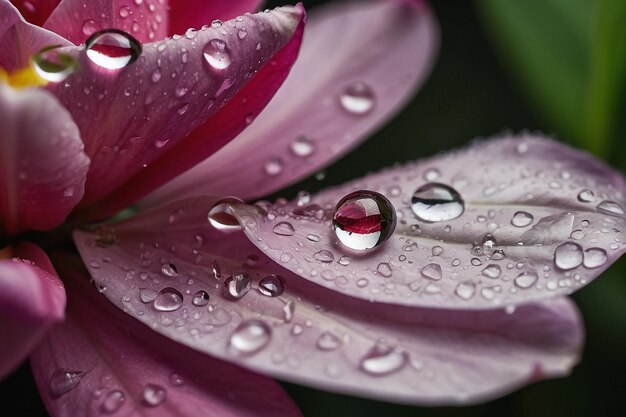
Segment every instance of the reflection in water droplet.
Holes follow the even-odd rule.
[[[568,270],[573,269],[579,266],[583,263],[583,251],[581,246],[576,243],[570,242],[565,242],[557,247],[554,254],[554,260],[555,264],[559,269],[564,270]]]
[[[121,408],[125,401],[125,396],[123,392],[119,390],[112,390],[105,396],[101,404],[100,408],[104,413],[111,414],[117,412]]]
[[[44,48],[32,57],[33,67],[39,76],[49,82],[59,82],[64,80],[75,71],[78,65],[75,59],[68,54],[64,53],[59,45],[55,45]]]
[[[171,287],[167,287],[158,292],[153,304],[155,309],[161,311],[174,311],[178,309],[182,306],[183,302],[183,296],[179,291]]]
[[[336,235],[343,245],[354,250],[366,250],[379,246],[391,236],[396,226],[396,214],[393,205],[382,195],[372,191],[362,190],[348,194],[338,202],[334,212],[332,225]]]
[[[433,280],[440,280],[442,277],[442,269],[440,265],[435,263],[430,263],[421,269],[421,275],[426,278]]]
[[[271,337],[271,329],[265,322],[258,320],[248,320],[241,323],[235,330],[231,336],[229,342],[231,347],[241,354],[252,354],[259,351],[269,344]]]
[[[511,220],[511,224],[514,226],[519,227],[525,227],[529,225],[533,222],[534,218],[530,213],[523,211],[517,211],[514,215]]]
[[[282,236],[293,236],[295,232],[295,230],[292,224],[288,222],[279,222],[274,226],[273,231],[276,234]]]
[[[444,184],[436,183],[429,183],[418,188],[415,192],[411,200],[411,209],[418,219],[427,222],[437,222],[451,220],[459,217],[464,211],[464,203],[459,193],[451,187]]]
[[[231,276],[226,279],[224,283],[224,294],[227,299],[236,300],[240,299],[247,294],[250,289],[251,285],[250,277],[248,273],[244,271],[237,271]]]
[[[326,332],[321,333],[317,341],[317,347],[321,350],[326,351],[330,351],[335,350],[340,347],[341,341],[339,337],[329,332],[325,331]]]
[[[373,90],[367,85],[361,82],[357,82],[349,85],[343,90],[339,97],[339,101],[342,108],[348,113],[356,115],[362,115],[366,114],[372,110],[376,102],[376,98]]]
[[[205,306],[209,303],[209,299],[210,299],[209,295],[206,291],[202,290],[200,290],[195,293],[193,298],[192,300],[192,304],[196,306]]]
[[[595,201],[595,195],[593,191],[586,189],[585,189],[581,191],[580,192],[577,197],[580,202],[582,202],[586,203]]]
[[[141,44],[133,37],[125,32],[114,29],[108,29],[93,34],[86,42],[86,52],[87,56],[92,62],[101,67],[110,70],[117,70],[132,64],[140,55],[142,51]]]
[[[205,46],[203,50],[203,54],[206,61],[212,69],[219,70],[223,70],[229,67],[231,63],[231,58],[229,50],[226,44],[223,40],[219,39],[211,39]]]
[[[596,206],[597,211],[604,214],[613,215],[624,215],[624,209],[617,203],[613,201],[607,201],[603,201]]]
[[[596,268],[601,266],[605,264],[608,259],[607,253],[604,249],[600,248],[590,248],[584,251],[584,258],[583,265],[587,268]]]
[[[208,222],[216,229],[223,232],[232,232],[241,230],[242,228],[230,208],[230,203],[242,203],[241,200],[233,198],[227,198],[219,201],[212,207],[208,213]]]
[[[279,275],[272,274],[267,276],[260,280],[259,285],[259,291],[264,295],[271,297],[275,297],[279,296],[283,294],[285,290],[285,286],[283,278]]]
[[[523,289],[527,289],[533,286],[537,282],[538,278],[537,273],[533,272],[523,272],[515,278],[514,282],[516,286]]]
[[[164,387],[156,384],[146,384],[143,391],[142,396],[142,405],[150,407],[154,407],[158,406],[164,402],[167,396],[167,392]]]
[[[80,371],[75,371],[67,369],[59,369],[52,374],[50,380],[49,385],[52,396],[58,397],[70,391],[76,387],[81,381],[85,374],[84,372]]]
[[[371,375],[378,376],[382,376],[391,374],[400,370],[407,364],[409,358],[406,352],[398,350],[382,345],[378,344],[367,353],[360,361],[360,369]]]

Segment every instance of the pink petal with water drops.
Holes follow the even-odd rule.
[[[188,172],[176,178],[152,196],[147,202],[166,201],[188,195],[234,195],[246,199],[263,196],[314,173],[350,150],[382,125],[407,103],[430,71],[438,45],[438,31],[434,17],[426,5],[395,1],[364,1],[335,4],[313,12],[307,27],[301,53],[285,83],[268,106],[236,140]]]
[[[61,45],[65,46],[70,44],[68,41],[54,33],[26,22],[17,9],[7,0],[0,0],[0,46],[0,68],[9,71],[13,71],[27,66],[31,56],[43,48],[52,45]]]
[[[508,306],[570,294],[595,279],[625,251],[622,239],[626,187],[622,176],[591,156],[536,134],[523,134],[484,141],[464,149],[381,172],[288,204],[264,205],[270,214],[268,218],[246,205],[236,211],[247,226],[245,230],[252,242],[278,263],[289,253],[285,267],[314,282],[354,297],[380,302],[441,308],[466,309]],[[347,194],[359,190],[373,190],[387,196],[397,213],[397,227],[387,242],[370,242],[380,235],[352,233],[340,227],[337,235],[331,226],[335,205]],[[347,282],[341,286],[334,280],[325,280],[322,273],[327,270],[347,277]],[[292,233],[281,233],[284,221],[290,224]]]
[[[115,308],[88,283],[88,278],[81,271],[79,261],[72,265],[66,258],[63,272],[67,280],[69,299],[67,320],[50,331],[44,340],[31,356],[31,366],[42,397],[47,409],[53,417],[117,415],[150,417],[190,417],[209,416],[232,417],[264,417],[276,416],[295,417],[301,414],[279,385],[274,381],[194,351],[169,340],[147,328]]]
[[[185,38],[175,41],[165,41],[170,47],[159,55],[157,46],[145,47],[145,61],[140,60],[137,66],[144,75],[127,78],[114,88],[119,94],[106,94],[104,109],[99,112],[106,128],[95,131],[86,139],[87,149],[97,153],[88,183],[86,206],[118,187],[112,195],[92,209],[101,214],[114,213],[203,160],[234,138],[248,125],[250,115],[261,111],[281,85],[298,54],[306,17],[302,5],[292,7],[282,7],[270,12],[244,16],[242,22],[236,19],[198,32],[188,32]],[[93,125],[95,107],[102,108],[101,103],[94,103],[97,91],[108,88],[102,82],[86,97],[81,93],[71,93],[66,102],[76,108],[79,126]],[[124,100],[129,104],[121,105],[118,96],[124,88],[130,88],[130,97]],[[158,72],[161,83],[147,82],[137,86],[137,78],[153,79]],[[81,101],[90,100],[90,111],[77,108],[75,100]],[[242,40],[237,33],[247,27],[247,36]],[[162,54],[164,65],[161,70],[157,66]],[[138,112],[132,106],[133,102],[144,109]],[[227,57],[221,50],[225,41]],[[186,65],[177,64],[182,60],[189,60]],[[164,64],[172,61],[171,68]],[[171,73],[178,74],[173,79]]]
[[[293,254],[285,253],[283,260],[276,264],[251,244],[241,232],[226,233],[207,222],[207,214],[217,200],[209,197],[200,197],[167,205],[121,223],[107,225],[94,233],[75,232],[75,241],[95,283],[112,303],[163,335],[215,357],[279,378],[328,390],[414,404],[466,404],[493,398],[535,380],[567,374],[577,360],[582,343],[582,326],[574,305],[564,298],[544,304],[530,304],[514,310],[461,311],[417,308],[368,302],[316,285],[281,267]],[[352,277],[329,270],[319,272],[337,285],[349,286]]]
[[[14,248],[6,248],[0,252],[0,335],[0,379],[12,371],[27,357],[31,350],[41,339],[46,331],[56,322],[63,319],[66,300],[66,296],[63,286],[46,255],[39,247],[29,243],[23,243]]]
[[[0,182],[0,231],[12,234],[27,230],[48,230],[60,225],[83,196],[84,186],[89,161],[83,151],[83,146],[78,129],[69,114],[49,92],[38,89],[15,90],[0,83]]]
[[[12,2],[26,20],[31,23],[38,26],[42,26],[52,12],[62,0],[12,0]]]
[[[183,33],[189,28],[199,28],[205,25],[209,25],[216,20],[228,20],[233,19],[248,12],[253,13],[257,11],[264,0],[214,0],[210,1],[200,0],[170,0],[170,27],[169,34]]]
[[[46,21],[44,27],[61,35],[77,45],[83,43],[96,32],[106,29],[118,29],[129,33],[141,42],[155,41],[164,39],[168,34],[168,17],[167,2],[163,1],[149,0],[140,1],[136,0],[62,0]]]

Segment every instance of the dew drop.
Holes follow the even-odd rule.
[[[332,227],[340,242],[347,248],[360,251],[369,249],[379,246],[391,236],[396,226],[396,215],[394,207],[388,199],[376,192],[365,190],[360,190],[347,195],[338,202],[333,216]]]
[[[154,301],[157,297],[158,293],[155,291],[151,289],[144,288],[140,288],[139,291],[139,297],[142,302],[147,304],[150,303],[154,302]]]
[[[237,35],[240,40],[241,40],[245,39],[247,35],[247,31],[246,28],[242,28],[238,30]]]
[[[559,269],[564,270],[570,270],[575,268],[579,266],[583,263],[583,251],[581,246],[576,243],[570,242],[565,242],[557,247],[554,254],[554,260],[555,264]]]
[[[442,269],[440,265],[435,263],[430,263],[422,268],[420,272],[423,277],[433,280],[440,280],[442,277]]]
[[[386,262],[382,262],[384,263],[379,263],[377,267],[377,272],[382,276],[387,278],[392,276],[392,269],[390,264]]]
[[[155,407],[160,405],[165,401],[167,396],[167,392],[164,387],[156,384],[146,384],[142,393],[142,405],[150,407]]]
[[[234,331],[230,338],[229,345],[241,354],[252,354],[259,351],[268,345],[271,339],[271,329],[265,322],[258,320],[248,320],[241,323]]]
[[[321,240],[319,236],[314,234],[309,234],[308,236],[307,234],[307,239],[312,242],[319,242]]]
[[[531,287],[536,283],[538,279],[538,275],[534,272],[522,272],[515,278],[514,282],[516,286],[523,289],[527,289]]]
[[[177,267],[173,264],[167,263],[162,265],[161,269],[161,273],[166,276],[170,277],[174,277],[178,275]]]
[[[275,176],[280,174],[283,170],[284,163],[283,162],[281,158],[274,156],[273,156],[265,163],[264,168],[265,173],[270,176]]]
[[[241,230],[242,228],[238,221],[232,213],[230,206],[231,203],[240,203],[243,201],[233,198],[229,198],[218,201],[208,212],[208,222],[216,229],[223,232],[232,232]]]
[[[577,197],[578,201],[582,202],[587,203],[595,201],[595,196],[594,192],[588,189],[583,189],[585,190],[580,191]]]
[[[335,335],[329,332],[325,331],[326,332],[321,333],[317,340],[317,347],[321,350],[326,351],[330,351],[338,349],[341,345],[341,340]]]
[[[376,98],[373,90],[367,85],[361,82],[356,82],[349,85],[343,90],[339,96],[339,101],[342,108],[348,113],[356,115],[362,115],[366,114],[372,110],[376,102]]]
[[[133,63],[140,55],[142,51],[141,43],[127,33],[116,29],[107,29],[93,34],[86,42],[86,52],[87,56],[92,62],[101,67],[110,70],[115,70],[123,68]]]
[[[388,375],[402,369],[408,362],[409,357],[407,353],[384,345],[378,344],[367,353],[361,360],[359,365],[360,369],[371,375],[378,376]]]
[[[275,225],[273,229],[273,232],[278,235],[283,236],[293,236],[295,232],[295,230],[292,224],[288,222],[280,222]]]
[[[270,297],[275,297],[279,296],[283,294],[285,290],[285,286],[283,278],[280,275],[272,274],[267,276],[260,280],[259,285],[259,291],[264,295]]]
[[[443,252],[443,247],[439,246],[433,246],[432,251],[431,249],[431,254],[434,256],[438,256],[442,254]]]
[[[299,157],[307,157],[313,154],[315,150],[314,142],[306,136],[302,135],[296,138],[291,144],[290,148],[293,154]]]
[[[436,183],[429,183],[418,188],[412,197],[411,202],[411,209],[418,219],[427,222],[437,222],[451,220],[459,217],[464,211],[464,203],[459,193],[451,187],[444,184]]]
[[[489,264],[489,265],[485,267],[482,271],[482,275],[488,278],[495,279],[499,278],[501,275],[502,271],[500,266],[495,264]]]
[[[60,82],[64,80],[75,71],[78,65],[75,59],[68,54],[64,53],[59,45],[55,45],[44,48],[32,57],[33,67],[39,76],[49,82]]]
[[[121,408],[125,401],[125,397],[124,393],[120,390],[113,390],[109,392],[104,398],[101,404],[100,408],[104,413],[111,414],[117,412]]]
[[[83,22],[83,23],[81,27],[82,33],[86,36],[91,36],[93,33],[97,31],[98,27],[96,23],[93,19],[88,19]]]
[[[313,258],[321,262],[328,263],[330,263],[334,261],[334,257],[333,253],[327,250],[321,250],[317,252],[315,252]]]
[[[237,271],[231,276],[227,278],[224,282],[224,293],[225,297],[232,300],[236,300],[240,299],[247,294],[250,289],[251,285],[250,277],[248,273],[244,271]]]
[[[598,212],[605,214],[612,215],[624,215],[624,210],[617,202],[605,200],[598,204],[596,208]]]
[[[174,372],[170,374],[169,379],[170,385],[174,386],[175,387],[179,387],[183,385],[184,384],[184,380],[180,374]]]
[[[455,290],[455,294],[459,297],[464,300],[469,300],[475,295],[476,287],[474,283],[470,281],[465,281],[467,282],[462,282],[458,284]]]
[[[84,372],[80,371],[75,371],[67,369],[59,369],[52,374],[50,379],[49,386],[51,392],[53,396],[58,397],[70,391],[76,387],[81,381],[85,374]]]
[[[212,69],[217,70],[223,70],[229,67],[231,63],[231,58],[229,50],[226,44],[223,40],[215,38],[209,41],[205,46],[203,50],[203,54],[206,61]]]
[[[511,220],[511,224],[516,227],[525,227],[529,225],[533,222],[534,218],[531,214],[525,211],[517,211],[513,216]]]
[[[183,296],[177,289],[170,287],[166,287],[159,292],[154,300],[153,304],[155,309],[159,311],[163,311],[167,312],[174,311],[178,309],[182,306],[183,302]]]
[[[209,301],[210,298],[208,293],[204,290],[200,290],[195,293],[193,298],[192,300],[192,304],[196,306],[204,306],[208,305]]]
[[[605,264],[608,258],[607,253],[604,249],[600,248],[590,248],[584,251],[584,259],[583,264],[585,267],[590,269],[599,267]]]

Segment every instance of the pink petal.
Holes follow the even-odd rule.
[[[213,0],[209,1],[201,0],[170,0],[170,34],[181,33],[185,32],[189,28],[199,28],[205,25],[210,24],[216,19],[227,20],[232,19],[247,12],[256,12],[264,1],[260,0]]]
[[[89,161],[83,151],[83,146],[78,129],[69,114],[48,92],[38,89],[15,90],[4,85],[0,84],[0,170],[0,231],[15,233],[26,230],[49,230],[61,224],[73,208],[82,198]]]
[[[62,0],[12,0],[12,2],[28,22],[38,26],[42,26],[52,12]]]
[[[64,317],[64,312],[66,297],[63,285],[43,251],[35,245],[28,243],[23,243],[13,249],[14,259],[0,259],[0,335],[0,379],[15,369],[28,355],[30,351],[39,341],[50,326]]]
[[[279,8],[271,12],[245,16],[242,22],[234,21],[226,22],[222,27],[189,32],[183,37],[145,45],[137,62],[116,72],[98,68],[78,49],[70,50],[80,62],[80,69],[63,83],[50,88],[72,113],[83,135],[87,153],[92,159],[83,206],[89,206],[115,190],[115,195],[109,196],[109,204],[118,210],[206,157],[229,141],[246,126],[246,114],[259,111],[267,103],[286,75],[297,53],[304,23],[304,10],[299,6]],[[204,48],[218,48],[221,42],[225,42],[230,62],[222,69],[212,68],[204,53]],[[242,40],[237,37],[238,28],[248,27],[248,36]],[[193,131],[204,123],[211,125],[211,133]],[[103,212],[112,208],[100,204],[97,209]],[[212,52],[207,50],[208,56],[215,56]]]
[[[241,233],[225,234],[214,229],[207,223],[207,213],[216,199],[202,197],[168,205],[96,233],[75,232],[75,241],[96,284],[110,301],[159,333],[202,352],[283,379],[329,390],[400,402],[419,404],[456,404],[483,401],[503,394],[539,378],[566,375],[577,360],[582,342],[582,326],[575,306],[564,298],[544,304],[530,304],[514,310],[463,311],[417,308],[374,303],[347,296],[304,280],[273,262],[251,244]],[[270,274],[281,275],[286,289],[282,296],[272,297],[261,295],[259,281]],[[246,272],[250,275],[252,288],[236,302],[232,296],[245,292],[243,283],[224,281],[236,271]],[[193,302],[199,291],[207,291],[209,304]],[[353,278],[347,275],[334,278],[345,285]],[[228,298],[223,294],[227,287],[232,291]],[[383,356],[375,359],[372,352]]]
[[[130,416],[183,417],[218,416],[222,417],[300,416],[299,411],[276,382],[181,346],[155,333],[115,308],[88,285],[85,275],[66,264],[63,269],[68,282],[69,303],[67,321],[53,329],[31,357],[31,365],[41,394],[47,409],[53,417],[117,415]]]
[[[464,150],[450,153],[374,174],[315,195],[303,208],[295,203],[268,206],[270,217],[265,217],[250,206],[240,206],[237,211],[252,242],[278,263],[289,254],[285,267],[316,283],[361,299],[390,303],[441,308],[469,309],[518,304],[570,294],[595,279],[625,251],[620,231],[624,230],[625,184],[622,176],[591,156],[535,134],[524,134],[481,142]],[[340,244],[331,227],[334,206],[349,192],[365,189],[382,193],[391,201],[397,213],[398,220],[395,232],[387,242],[371,252],[353,251]],[[447,221],[427,222],[417,219],[411,207],[413,192],[430,181],[454,187],[464,201],[464,214]],[[295,230],[289,237],[274,231],[280,222],[288,222]],[[323,271],[348,278],[343,282],[325,279]]]
[[[263,196],[312,174],[349,151],[392,117],[413,95],[430,71],[438,44],[438,31],[434,16],[424,4],[395,1],[360,1],[331,5],[312,14],[300,55],[289,77],[269,105],[237,139],[201,164],[166,185],[147,201],[169,201],[189,195],[234,195],[246,199]],[[359,114],[351,113],[342,107],[341,100],[347,90],[362,88],[364,109],[371,103],[372,109]]]
[[[164,39],[167,35],[168,19],[167,2],[163,1],[108,0],[62,0],[45,23],[45,27],[63,36],[77,45],[83,43],[94,33],[101,30],[114,28],[127,32],[142,42]]]
[[[7,0],[0,0],[0,46],[0,67],[8,71],[13,71],[17,69],[25,67],[29,64],[29,58],[44,47],[52,45],[69,45],[69,42],[63,38],[47,30],[26,22],[22,17],[17,9]]]

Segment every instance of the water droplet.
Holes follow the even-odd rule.
[[[489,264],[489,265],[485,267],[482,271],[482,275],[488,278],[495,279],[499,278],[500,277],[502,272],[501,267],[495,264]]]
[[[217,70],[223,70],[229,67],[231,63],[231,58],[229,50],[226,44],[223,40],[219,39],[211,39],[205,46],[203,50],[203,54],[206,61],[212,69]]]
[[[537,282],[538,278],[537,273],[533,272],[523,272],[517,276],[514,281],[515,285],[523,289],[527,289],[533,286]]]
[[[179,291],[171,287],[167,287],[158,292],[153,304],[155,309],[161,311],[174,311],[178,309],[182,306],[183,302],[183,296]]]
[[[600,248],[590,248],[584,251],[584,258],[583,265],[587,268],[596,268],[601,266],[605,264],[608,258],[607,253],[604,249]]]
[[[104,413],[111,414],[117,412],[121,408],[125,401],[125,396],[123,392],[119,390],[113,390],[109,392],[104,398],[101,404],[100,408]]]
[[[211,26],[211,27],[216,28],[220,28],[222,25],[223,24],[221,20],[217,19],[216,19],[212,21]]]
[[[156,384],[146,384],[143,391],[142,396],[142,405],[150,407],[154,407],[158,406],[164,402],[167,396],[167,392],[164,387]]]
[[[465,300],[469,300],[475,295],[476,287],[474,283],[470,281],[465,281],[467,282],[462,282],[458,284],[455,290],[455,294],[459,297]]]
[[[240,203],[243,201],[233,198],[227,198],[219,201],[214,205],[208,213],[208,222],[216,229],[223,232],[232,232],[242,230],[241,226],[233,214],[230,208],[230,203]]]
[[[198,290],[195,294],[192,300],[192,304],[196,306],[206,306],[209,302],[209,295],[206,291],[202,290]]]
[[[279,275],[272,274],[267,276],[260,280],[259,285],[259,291],[264,295],[270,297],[275,297],[279,296],[283,294],[285,290],[285,286],[283,278]]]
[[[271,339],[271,329],[265,322],[258,320],[248,320],[241,323],[234,331],[230,338],[230,346],[234,348],[237,352],[244,354],[252,354],[259,351],[268,345]]]
[[[135,38],[125,32],[114,29],[107,29],[93,34],[86,42],[86,53],[88,57],[92,62],[101,67],[110,70],[117,70],[132,64],[140,55],[142,51],[142,46]]]
[[[384,263],[379,263],[377,267],[377,272],[382,276],[387,278],[392,276],[392,269],[390,264],[386,262],[382,262]]]
[[[315,242],[319,242],[321,240],[319,236],[314,234],[310,234],[306,236],[309,241]]]
[[[418,188],[412,197],[411,202],[411,209],[418,219],[427,222],[437,222],[451,220],[459,217],[464,211],[464,203],[459,193],[451,187],[444,184],[436,183],[429,183]]]
[[[237,35],[240,40],[241,40],[245,39],[247,35],[247,31],[246,28],[242,28],[238,30]]]
[[[514,226],[519,227],[525,227],[529,225],[533,222],[534,218],[531,214],[525,211],[517,211],[513,216],[511,220],[511,224]]]
[[[293,154],[299,157],[307,157],[313,154],[315,150],[314,142],[306,136],[302,135],[296,138],[291,144],[290,148]]]
[[[442,252],[443,254],[443,247],[439,246],[434,246],[431,251],[431,253],[433,256],[437,256],[441,255]]]
[[[119,16],[123,18],[125,18],[129,16],[131,11],[130,7],[126,6],[122,6],[119,10]]]
[[[158,294],[157,291],[151,290],[153,289],[144,288],[140,288],[139,291],[139,296],[141,301],[146,304],[151,303],[155,300]]]
[[[367,353],[360,361],[360,369],[372,375],[379,376],[387,375],[398,371],[404,367],[408,362],[409,357],[407,353],[381,344],[378,344]]]
[[[240,299],[247,294],[250,289],[251,285],[250,277],[248,273],[244,271],[237,271],[231,276],[226,279],[224,283],[224,294],[227,298],[232,300],[236,300]]]
[[[613,201],[603,201],[597,205],[597,211],[604,214],[613,215],[623,215],[624,211],[622,207],[617,203]]]
[[[32,57],[33,67],[39,76],[49,82],[59,82],[64,80],[75,71],[78,65],[75,59],[68,54],[64,53],[59,45],[55,45],[44,48]]]
[[[174,372],[170,374],[169,379],[170,384],[175,387],[179,387],[183,385],[184,384],[184,380],[180,374]]]
[[[273,229],[273,232],[278,235],[283,236],[293,236],[295,232],[295,230],[292,224],[288,222],[280,222],[275,225]]]
[[[350,258],[347,256],[342,256],[338,261],[339,264],[343,266],[348,266],[351,262]]]
[[[581,202],[582,202],[586,203],[595,201],[595,196],[594,192],[588,189],[584,189],[578,194],[577,199]]]
[[[50,380],[49,384],[50,390],[53,396],[58,397],[70,391],[76,387],[81,381],[85,374],[84,372],[80,371],[75,371],[67,369],[59,369],[52,374]]]
[[[576,243],[570,242],[565,242],[557,247],[554,254],[554,260],[555,264],[559,269],[564,270],[568,270],[573,269],[579,266],[583,263],[583,251],[581,246]]]
[[[173,264],[167,263],[162,265],[161,270],[162,274],[165,275],[169,277],[173,277],[178,275],[177,267]]]
[[[264,168],[265,171],[267,175],[274,176],[279,175],[283,170],[283,166],[284,164],[281,158],[274,156],[273,156],[265,163]]]
[[[421,275],[426,278],[433,280],[440,280],[442,277],[442,269],[440,265],[435,263],[430,263],[421,269]]]
[[[82,33],[86,36],[91,36],[93,33],[97,31],[98,27],[96,23],[93,19],[88,19],[83,22],[83,23],[81,27]]]
[[[343,245],[354,250],[366,250],[379,246],[391,236],[396,226],[396,214],[393,205],[381,194],[366,190],[360,190],[347,195],[338,202],[334,212],[332,224],[334,232]]]
[[[376,98],[373,90],[367,85],[361,82],[357,82],[349,85],[345,88],[339,96],[339,100],[340,104],[344,110],[351,114],[358,115],[362,115],[366,114],[372,110],[376,102]]]
[[[333,262],[334,258],[334,257],[333,253],[327,250],[320,250],[314,254],[314,258],[319,261],[321,262],[328,263]]]
[[[330,351],[335,350],[341,346],[341,340],[335,335],[329,332],[325,331],[326,332],[321,333],[317,340],[317,347],[321,350],[326,351]]]

